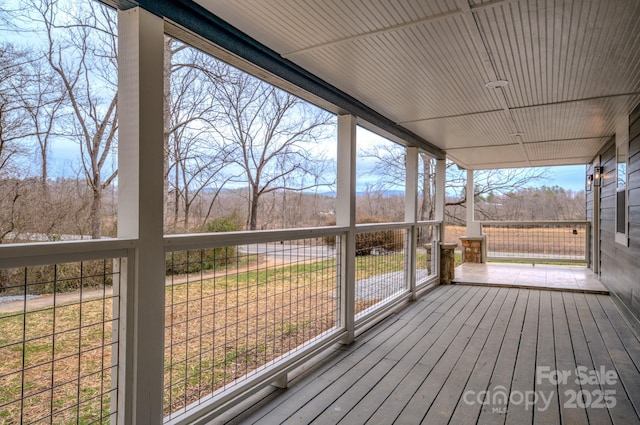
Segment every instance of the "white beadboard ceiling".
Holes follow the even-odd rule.
[[[640,0],[233,0],[196,0],[204,7],[230,24],[312,73],[446,151],[449,158],[466,168],[474,169],[579,164],[589,163],[610,137],[614,136],[617,124],[640,102]],[[485,81],[508,80],[510,85],[495,89],[485,87]]]

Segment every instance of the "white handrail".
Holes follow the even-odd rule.
[[[348,227],[330,226],[332,227],[322,227],[276,230],[252,231],[228,232],[194,234],[190,234],[166,236],[164,239],[164,245],[167,252],[195,249],[213,248],[226,246],[285,241],[343,235],[348,231]]]
[[[100,259],[122,257],[126,256],[128,250],[136,247],[137,239],[98,239],[96,240],[85,240],[62,242],[53,242],[6,244],[0,245],[0,268],[23,267]]]
[[[480,221],[480,225],[584,225],[591,222],[587,220],[567,220],[561,221],[547,220],[542,221]]]
[[[390,230],[401,229],[406,229],[410,228],[415,224],[404,222],[394,222],[390,223],[365,223],[356,225],[356,233],[364,233],[376,231]]]

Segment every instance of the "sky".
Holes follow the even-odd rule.
[[[533,186],[539,187],[543,185],[549,187],[558,186],[571,191],[578,192],[585,189],[585,165],[570,165],[568,166],[559,166],[543,167],[547,177],[544,182],[539,182]],[[359,158],[357,163],[358,169],[358,191],[363,191],[367,184],[375,183],[378,179],[370,171],[375,169],[376,165],[375,160]],[[387,140],[361,127],[358,127],[357,139],[359,147],[366,148],[381,143],[392,143]]]
[[[76,142],[62,140],[58,140],[53,147],[51,154],[51,175],[54,177],[62,176],[71,177],[78,175],[81,170],[79,160],[79,149]],[[542,183],[538,184],[539,187],[543,184],[550,187],[557,186],[577,192],[585,189],[585,165],[571,165],[569,166],[560,166],[546,167],[548,178]],[[374,160],[361,160],[358,161],[358,191],[364,191],[367,185],[373,183],[377,180],[374,176],[367,172],[376,166]],[[378,142],[383,139],[378,136],[372,138],[368,135],[359,133],[361,136],[360,140],[367,139],[369,143]],[[112,164],[107,164],[106,169],[110,169],[118,165],[112,160]],[[332,149],[326,149],[324,152],[331,156]]]
[[[586,171],[585,173],[586,165],[572,165],[570,166],[557,166],[548,168],[550,172],[549,183],[546,183],[547,186],[559,186],[565,189],[569,189],[575,192],[577,192],[585,189],[585,181]]]

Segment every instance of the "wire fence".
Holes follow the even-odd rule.
[[[103,259],[70,263],[23,267],[0,270],[0,295],[3,299],[0,309],[0,424],[26,424],[45,423],[66,424],[117,423],[117,379],[119,334],[117,308],[119,300],[119,259]]]
[[[218,393],[235,387],[275,362],[285,359],[339,325],[340,297],[338,273],[339,244],[332,235],[327,245],[314,238],[171,252],[167,254],[166,268],[167,272],[165,342],[164,409],[167,420],[175,418],[189,411]]]
[[[589,252],[589,222],[579,222],[482,222],[482,231],[487,239],[487,259],[512,260],[525,260],[535,262],[548,262],[587,263]]]
[[[355,309],[356,315],[367,313],[375,309],[377,305],[408,290],[408,280],[405,272],[406,266],[408,243],[408,233],[406,228],[391,228],[379,225],[369,226],[357,230],[356,236]]]
[[[433,224],[418,224],[416,231],[416,285],[419,286],[425,284],[433,278],[437,278],[439,269],[438,260],[438,255],[440,238],[439,225]]]
[[[162,288],[165,298],[163,408],[166,422],[184,422],[197,409],[221,404],[258,382],[272,383],[280,374],[346,335],[344,313],[353,314],[343,298],[347,285],[355,284],[355,318],[372,318],[409,290],[413,225],[393,223],[357,226],[355,235],[356,253],[342,253],[346,228],[301,229],[281,232],[190,235],[165,238],[165,277]],[[118,395],[125,382],[118,383],[121,360],[118,353],[129,353],[129,347],[121,346],[119,330],[129,324],[120,322],[121,293],[133,291],[120,271],[134,260],[131,240],[81,244],[63,244],[24,249],[25,256],[4,261],[0,276],[0,424],[62,423],[67,424],[118,424]],[[437,226],[422,223],[417,229],[416,277],[437,279],[436,254],[433,249],[438,239]],[[356,267],[344,275],[347,255]],[[33,266],[47,260],[53,254],[59,263]]]

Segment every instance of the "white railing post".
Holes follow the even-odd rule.
[[[435,272],[434,273],[439,279],[440,275],[440,244],[443,239],[442,236],[443,228],[444,230],[443,222],[439,222],[441,223],[436,228],[437,238],[433,241],[432,246],[432,268],[434,267]]]
[[[475,193],[474,170],[467,170],[466,193],[466,236],[471,237],[477,237],[481,236],[480,225],[475,219]]]
[[[444,241],[445,232],[444,225],[445,214],[446,170],[446,160],[442,159],[438,159],[436,162],[435,187],[435,209],[434,220],[441,222],[440,237],[440,241]]]
[[[592,270],[596,275],[600,276],[600,217],[601,211],[600,200],[602,181],[603,177],[599,171],[598,176],[598,184],[593,183],[592,194],[593,198],[592,217],[592,225],[591,230],[594,232],[589,234],[592,235],[590,247],[592,254],[590,258],[590,262]],[[595,169],[601,170],[601,157],[597,156],[596,160],[591,165],[591,169],[594,173],[594,178],[596,174]]]
[[[408,284],[412,299],[416,300],[416,259],[417,237],[417,225],[416,227],[417,213],[418,183],[418,149],[414,147],[409,147],[406,151],[406,158],[405,162],[406,166],[405,203],[405,222],[411,223],[411,227],[407,230],[406,241],[407,245],[405,259],[405,280]]]
[[[126,258],[122,300],[126,304],[119,309],[124,318],[121,324],[123,335],[120,361],[122,381],[119,382],[119,424],[159,424],[163,422],[164,304],[165,288],[163,235],[164,185],[163,104],[164,69],[163,62],[164,20],[140,8],[134,8],[118,13],[118,77],[119,81],[118,96],[119,133],[118,162],[118,236],[139,240],[135,252]]]
[[[585,225],[585,258],[587,266],[588,267],[590,267],[592,259],[591,246],[591,223],[587,221]]]
[[[352,342],[355,336],[355,205],[356,183],[356,117],[352,115],[339,115],[338,120],[338,144],[336,222],[337,226],[348,226],[347,235],[341,238],[340,266],[341,318],[347,332],[344,342],[348,344]]]
[[[437,275],[439,278],[441,274],[440,265],[440,260],[441,256],[440,251],[440,243],[445,241],[446,230],[445,227],[445,210],[446,188],[446,159],[438,159],[436,163],[435,190],[435,220],[440,222],[439,229],[439,235],[438,242],[434,245],[434,250],[436,254],[435,261],[437,265]]]
[[[113,283],[113,317],[118,319],[114,324],[113,335],[119,335],[118,342],[113,344],[112,365],[118,365],[118,378],[111,381],[118,387],[118,397],[111,397],[111,411],[118,411],[117,416],[110,422],[119,424],[123,423],[127,424],[134,422],[131,416],[132,410],[132,397],[126,397],[132,393],[133,379],[129,375],[133,369],[133,356],[128,354],[136,344],[132,332],[127,332],[133,322],[134,312],[134,303],[135,261],[136,249],[127,249],[127,256],[114,263],[114,278],[119,280]]]

